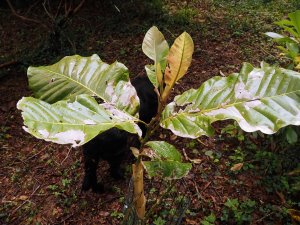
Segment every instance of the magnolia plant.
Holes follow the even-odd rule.
[[[168,99],[174,86],[186,73],[191,63],[194,49],[193,41],[189,34],[185,32],[180,35],[170,48],[162,33],[155,27],[151,27],[146,34],[142,46],[143,51],[154,63],[145,67],[147,75],[152,83],[159,100],[157,116],[149,123],[146,135],[142,138],[142,133],[137,123],[141,122],[138,117],[139,99],[134,88],[130,82],[127,68],[123,64],[116,62],[110,65],[104,62],[95,54],[90,57],[72,56],[65,57],[57,63],[49,66],[29,67],[28,71],[29,85],[35,97],[23,97],[16,106],[21,110],[24,121],[24,130],[36,137],[42,139],[60,144],[70,144],[74,147],[82,145],[108,129],[115,127],[140,136],[141,144],[140,149],[132,148],[133,153],[137,159],[132,171],[134,195],[134,210],[139,219],[144,219],[146,202],[144,194],[144,185],[143,178],[145,169],[150,177],[160,176],[166,179],[179,179],[187,175],[192,166],[190,162],[183,162],[181,154],[173,145],[164,141],[148,141],[152,134],[160,127],[171,130],[175,135],[188,138],[197,138],[202,135],[211,136],[215,132],[211,124],[216,121],[231,119],[236,120],[242,129],[248,132],[260,131],[267,134],[271,134],[283,127],[291,124],[300,125],[300,74],[292,70],[288,70],[262,63],[260,68],[256,68],[246,62],[239,73],[234,73],[226,77],[216,76],[203,83],[198,89],[191,89],[175,97],[170,103]]]

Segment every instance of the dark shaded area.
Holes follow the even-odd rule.
[[[124,174],[121,168],[121,164],[128,155],[131,155],[130,146],[140,148],[140,144],[137,135],[133,139],[129,133],[123,130],[119,130],[116,128],[112,128],[97,136],[94,139],[83,145],[83,150],[85,174],[82,186],[82,191],[87,191],[91,188],[93,192],[99,193],[103,192],[105,188],[102,183],[97,182],[97,170],[100,159],[105,160],[110,164],[110,175],[116,179],[122,179]],[[140,100],[139,119],[146,123],[150,122],[152,118],[156,115],[158,106],[157,94],[154,92],[154,88],[152,84],[146,76],[139,76],[131,81],[135,89]],[[142,136],[144,137],[147,130],[145,124],[139,122],[139,126],[142,132]],[[128,142],[129,139],[136,140],[136,143]]]

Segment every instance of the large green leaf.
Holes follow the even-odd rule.
[[[103,99],[105,102],[113,104],[119,109],[127,112],[132,115],[134,115],[138,112],[139,101],[134,88],[129,81],[128,70],[123,64],[116,62],[110,65],[102,62],[98,55],[95,54],[90,57],[82,57],[78,55],[64,57],[61,61],[49,66],[29,67],[28,70],[29,85],[36,97],[46,102],[51,103],[66,99],[73,99],[80,94],[88,94]]]
[[[261,68],[255,68],[246,62],[240,72],[226,77],[215,77],[203,83],[199,89],[191,89],[176,97],[174,102],[171,102],[164,110],[161,120],[161,126],[171,130],[178,136],[196,138],[202,135],[211,135],[213,130],[210,124],[215,121],[221,120],[232,119],[236,120],[242,129],[248,132],[260,130],[264,133],[271,134],[275,132],[282,127],[292,124],[296,125],[300,125],[300,74],[294,71],[280,68],[263,63],[261,64]]]
[[[181,162],[181,155],[176,148],[172,145],[166,142],[162,141],[150,141],[146,143],[146,146],[149,146],[153,151],[152,158],[155,158],[161,160],[170,160],[177,161]]]
[[[149,176],[150,177],[161,176],[166,179],[181,179],[181,178],[186,176],[191,169],[193,164],[189,163],[183,163],[175,161],[144,161],[143,164]]]
[[[24,120],[24,130],[38,138],[61,144],[72,144],[73,147],[81,145],[87,142],[97,135],[113,127],[125,130],[131,133],[138,133],[141,137],[141,130],[134,122],[139,120],[117,109],[112,105],[105,103],[99,105],[95,99],[88,95],[84,94],[76,97],[74,101],[67,100],[59,101],[53,104],[52,105],[41,100],[30,97],[24,97],[18,102],[17,107],[18,109],[22,110],[22,116]]]
[[[144,154],[151,158],[151,161],[143,161],[143,164],[150,177],[159,175],[167,179],[179,179],[187,175],[192,166],[192,163],[183,163],[181,155],[177,149],[174,146],[163,141],[151,141],[146,143],[146,147],[147,146],[151,148],[146,150],[145,149]]]

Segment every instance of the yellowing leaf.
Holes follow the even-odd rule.
[[[292,209],[288,209],[288,212],[292,218],[294,220],[298,222],[300,222],[300,211],[298,210]]]
[[[296,66],[295,68],[300,70],[300,56],[296,56],[294,59]]]
[[[243,163],[239,163],[235,164],[234,166],[232,166],[230,170],[233,171],[237,171],[241,170],[242,166],[243,168]]]
[[[176,82],[185,75],[189,66],[190,66],[192,60],[192,56],[194,49],[194,44],[192,39],[188,33],[184,32],[177,38],[171,48],[167,57],[167,61],[168,65],[165,71],[165,74],[164,81],[166,85],[163,95],[163,99],[167,97]]]

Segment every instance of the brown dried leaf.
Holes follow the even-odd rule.
[[[233,165],[230,170],[233,171],[237,171],[241,170],[242,166],[243,168],[243,163],[238,163],[234,165]]]
[[[171,135],[170,137],[170,141],[171,140],[173,141],[177,139],[177,136],[175,135]]]
[[[288,209],[288,212],[292,218],[294,220],[298,222],[300,222],[300,211],[298,210],[292,209]]]
[[[28,199],[28,196],[24,195],[22,195],[17,199],[24,201]]]
[[[130,147],[130,149],[135,157],[138,158],[139,154],[139,150],[138,149],[134,147]]]
[[[200,164],[202,161],[202,159],[189,159],[189,161],[195,164]]]

